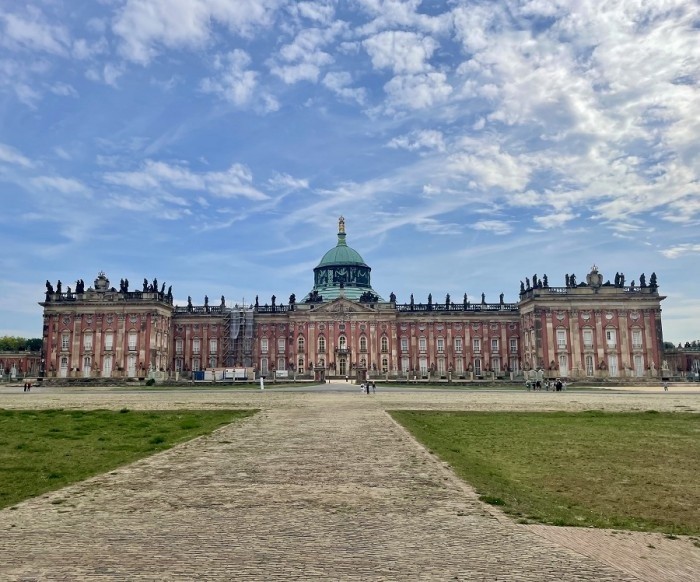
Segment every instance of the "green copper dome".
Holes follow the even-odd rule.
[[[346,234],[343,232],[339,232],[337,246],[327,251],[316,268],[333,265],[352,265],[367,266],[358,252],[347,245],[345,240]]]
[[[369,296],[376,296],[377,301],[382,299],[373,291],[370,282],[370,275],[371,269],[363,260],[359,253],[347,245],[344,218],[340,217],[339,222],[338,241],[336,246],[325,253],[319,264],[314,269],[314,284],[312,292],[305,297],[303,301],[331,301],[341,296],[351,300],[357,300]]]

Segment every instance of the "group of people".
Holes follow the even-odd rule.
[[[561,380],[559,377],[554,380],[528,380],[526,383],[526,387],[528,391],[534,390],[535,391],[541,391],[544,386],[546,391],[561,391],[566,389],[566,382]]]
[[[364,382],[360,385],[362,394],[366,394],[369,395],[371,389],[371,393],[376,393],[376,383],[373,381],[366,381],[368,382]]]
[[[31,387],[32,387],[31,381],[25,381],[24,384],[24,392],[28,392],[31,391]]]

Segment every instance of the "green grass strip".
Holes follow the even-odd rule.
[[[220,427],[255,413],[249,410],[175,411],[140,411],[120,410],[71,411],[56,409],[52,410],[0,410],[0,508],[12,505],[22,500],[55,490],[169,448],[184,441],[207,434]]]
[[[392,411],[391,415],[428,448],[450,464],[458,475],[473,486],[484,501],[496,505],[523,523],[534,522],[550,524],[651,531],[691,535],[700,533],[700,415],[684,413],[609,413],[598,411],[575,413],[450,412]]]

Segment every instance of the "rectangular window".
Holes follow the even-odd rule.
[[[103,359],[103,368],[102,373],[103,377],[111,377],[112,371],[112,355],[105,355]]]
[[[510,338],[510,353],[513,354],[517,354],[518,352],[518,342],[517,338]]]
[[[438,338],[437,341],[437,352],[440,353],[444,353],[444,339],[442,338]]]
[[[268,375],[269,370],[269,366],[268,359],[266,358],[262,358],[261,361],[261,374],[265,376],[266,375]]]
[[[217,358],[214,356],[213,356],[209,358],[209,367],[212,368],[216,368],[217,362]]]
[[[587,355],[585,358],[586,375],[589,377],[593,377],[594,375],[594,360],[592,355]]]
[[[69,350],[69,346],[70,338],[69,334],[64,334],[62,335],[61,344],[61,349],[65,351]]]
[[[105,351],[112,351],[113,349],[113,343],[114,337],[112,332],[107,332],[105,335]]]
[[[402,360],[402,370],[405,374],[406,373],[408,372],[410,368],[409,359],[408,357],[403,357]]]
[[[475,358],[474,361],[474,373],[477,377],[482,375],[481,360],[480,358]]]
[[[192,371],[195,372],[200,370],[200,362],[199,358],[194,358],[192,361]]]
[[[285,353],[285,347],[286,345],[285,338],[279,338],[278,341],[278,353]]]
[[[606,331],[606,340],[608,347],[612,347],[612,348],[616,347],[616,330],[614,329],[609,329],[607,330]]]
[[[560,329],[556,331],[557,341],[557,348],[560,349],[566,349],[567,345],[566,336],[566,330]]]
[[[401,340],[401,351],[403,352],[407,352],[408,350],[408,338],[404,337],[402,337]]]
[[[266,338],[262,338],[261,341],[261,353],[265,354],[266,353],[268,352],[268,339]]]
[[[617,377],[619,372],[618,371],[618,360],[616,354],[610,354],[608,357],[609,377]]]
[[[462,353],[462,349],[463,344],[462,342],[462,338],[455,338],[454,346],[455,348],[455,353]]]
[[[134,332],[130,332],[128,336],[128,349],[131,351],[135,351],[137,348],[137,334]]]
[[[497,374],[501,373],[501,369],[500,358],[492,358],[492,371]]]
[[[633,348],[638,349],[642,348],[642,335],[641,330],[632,330],[632,340]]]
[[[636,377],[644,377],[644,360],[642,355],[634,355],[634,361],[635,373]]]
[[[424,337],[420,337],[419,340],[419,349],[421,352],[425,352],[427,349],[427,345],[426,338]]]
[[[474,338],[473,341],[473,352],[476,353],[480,353],[481,349],[481,345],[480,340],[479,338]]]
[[[85,334],[83,337],[83,346],[85,351],[92,351],[93,347],[93,338],[92,334]]]
[[[196,338],[193,341],[192,348],[193,354],[200,354],[201,350],[201,343],[200,339]]]
[[[425,375],[427,372],[428,366],[427,362],[427,358],[420,358],[419,361],[419,367],[421,374]]]
[[[176,353],[178,354],[182,354],[183,352],[183,340],[181,339],[177,339],[176,342]]]
[[[455,371],[458,375],[462,375],[464,372],[464,366],[463,359],[460,357],[455,360]]]
[[[491,348],[492,352],[498,352],[499,348],[499,340],[496,338],[492,338],[491,341]]]
[[[277,359],[277,370],[285,370],[286,368],[286,362],[284,357],[281,357]]]
[[[445,362],[444,358],[439,358],[437,362],[437,370],[440,375],[444,375],[445,373]]]
[[[211,354],[215,354],[217,353],[218,345],[217,339],[210,339],[209,344],[209,353]]]
[[[593,346],[593,331],[590,329],[584,329],[583,332],[583,341],[584,347],[588,348],[592,348]]]
[[[518,358],[514,357],[513,357],[509,359],[510,365],[509,363],[511,372],[516,373],[516,375],[519,371],[519,362]]]

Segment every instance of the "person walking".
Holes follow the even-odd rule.
[[[374,381],[372,381],[372,390],[373,394],[376,394],[376,382]]]
[[[664,391],[667,392],[668,390],[668,381],[664,381],[663,384]]]

